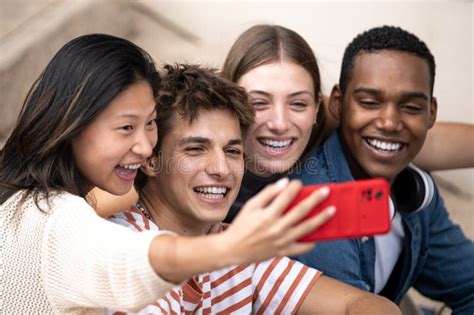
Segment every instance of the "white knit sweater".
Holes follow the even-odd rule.
[[[69,313],[73,314],[88,313],[103,313],[105,308],[127,311],[139,310],[156,300],[177,284],[166,282],[155,273],[150,264],[148,257],[151,240],[160,232],[134,233],[123,227],[100,218],[84,199],[67,193],[58,194],[50,199],[49,207],[45,200],[41,200],[40,205],[45,212],[39,210],[31,197],[27,199],[20,205],[20,200],[25,192],[18,192],[0,206],[0,260],[0,312],[20,314],[47,313]]]

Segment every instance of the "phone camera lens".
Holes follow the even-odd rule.
[[[376,199],[379,200],[382,198],[383,194],[383,192],[381,191],[377,191],[376,195]]]

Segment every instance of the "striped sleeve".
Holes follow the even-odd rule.
[[[291,314],[296,313],[298,309],[310,290],[321,274],[320,272],[301,263],[290,259],[286,257],[279,257],[268,260],[257,265],[257,267],[252,277],[252,281],[255,287],[253,299],[253,313],[256,314]]]
[[[133,231],[137,232],[141,232],[145,230],[155,231],[159,231],[158,227],[154,224],[150,224],[150,222],[144,215],[137,211],[133,211],[133,207],[132,210],[127,212],[123,212],[117,213],[109,217],[108,220],[120,225],[124,226]]]

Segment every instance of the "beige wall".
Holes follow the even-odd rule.
[[[343,51],[348,42],[358,33],[373,26],[385,24],[398,25],[413,32],[426,41],[435,56],[438,65],[435,92],[438,99],[440,120],[474,123],[473,75],[474,71],[473,52],[474,35],[473,26],[474,5],[473,1],[413,1],[409,2],[383,1],[362,2],[358,1],[253,2],[247,1],[172,1],[140,0],[1,0],[0,5],[0,90],[2,98],[0,105],[0,129],[9,129],[28,88],[49,59],[40,56],[50,56],[69,38],[88,32],[106,32],[130,38],[151,53],[158,63],[182,61],[197,62],[219,67],[234,40],[244,30],[255,23],[268,23],[279,24],[293,29],[301,34],[313,48],[319,59],[324,87],[327,93],[337,80]],[[474,189],[474,169],[470,170],[443,172],[443,177],[450,179],[472,193]],[[18,46],[33,46],[21,52]],[[53,31],[55,19],[58,25]]]
[[[190,60],[220,66],[226,53],[237,36],[248,27],[256,23],[268,23],[279,24],[296,30],[309,42],[319,59],[325,88],[329,90],[338,78],[341,60],[344,48],[355,35],[371,27],[384,24],[398,25],[416,34],[426,42],[436,57],[438,74],[436,80],[435,92],[440,104],[440,119],[474,123],[473,82],[473,18],[474,6],[473,2],[462,1],[390,2],[327,2],[260,2],[256,4],[249,2],[224,1],[220,3],[204,1],[185,2],[179,1],[145,1],[154,9],[200,38],[201,42],[192,49],[175,52],[171,55],[156,56],[159,61],[171,61]],[[155,41],[159,45],[160,38],[158,33]]]
[[[337,81],[344,48],[355,35],[371,27],[386,24],[400,26],[414,33],[427,43],[436,59],[437,65],[437,74],[435,84],[435,94],[439,103],[438,120],[474,123],[474,50],[474,32],[473,27],[474,5],[473,1],[414,1],[408,2],[386,1],[334,1],[278,2],[262,1],[258,2],[228,1],[217,2],[205,1],[141,1],[149,6],[151,10],[156,12],[177,24],[181,28],[198,37],[197,41],[190,41],[168,46],[169,42],[165,36],[163,45],[160,34],[154,33],[153,24],[143,30],[143,34],[137,39],[161,62],[187,61],[208,64],[218,67],[222,65],[225,55],[236,38],[243,30],[257,23],[266,23],[279,24],[293,29],[301,34],[309,43],[315,52],[319,60],[324,89],[327,93]],[[443,177],[452,180],[472,193],[474,189],[474,170],[467,170],[442,172]]]

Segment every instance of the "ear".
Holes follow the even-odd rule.
[[[342,107],[342,97],[339,85],[335,85],[332,89],[329,100],[328,108],[329,112],[331,115],[335,120],[340,121],[341,117]]]
[[[144,166],[141,166],[141,169],[147,176],[152,177],[156,177],[158,173],[160,168],[160,164],[159,161],[160,155],[154,152],[153,152],[151,157],[148,158]]]
[[[434,125],[436,121],[437,113],[437,99],[434,97],[432,97],[430,108],[430,115],[429,128],[432,128]]]

